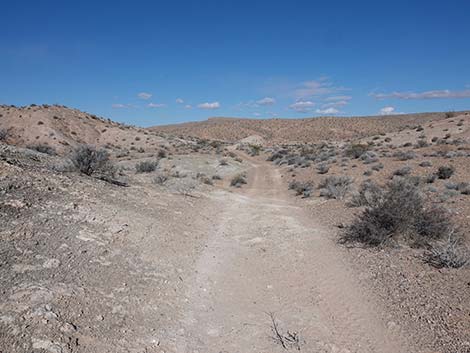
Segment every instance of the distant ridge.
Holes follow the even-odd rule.
[[[252,136],[259,136],[265,140],[267,144],[276,143],[312,143],[324,140],[360,138],[366,136],[396,131],[409,126],[418,125],[431,121],[437,121],[453,115],[469,114],[467,110],[463,112],[438,112],[377,116],[351,117],[316,117],[297,119],[274,118],[270,119],[253,119],[222,117],[212,117],[205,121],[191,122],[179,124],[155,126],[148,128],[149,130],[183,136],[192,136],[207,139],[214,139],[234,142]]]

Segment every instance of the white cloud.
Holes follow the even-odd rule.
[[[289,108],[298,112],[305,113],[311,111],[312,109],[315,105],[315,103],[311,101],[298,101],[294,103],[290,105],[289,104]]]
[[[128,108],[129,106],[125,104],[122,104],[118,103],[116,104],[112,104],[112,108],[119,109],[124,108]]]
[[[381,93],[372,93],[369,95],[377,99],[382,99],[391,98],[408,100],[419,99],[433,99],[470,98],[470,89],[458,91],[444,90],[435,90],[420,92],[403,92]]]
[[[380,115],[387,115],[400,114],[396,112],[395,113],[395,108],[391,106],[388,106],[381,108],[379,112]]]
[[[142,92],[137,95],[138,97],[139,98],[145,100],[147,100],[151,98],[152,96],[152,94],[144,92]]]
[[[352,99],[352,97],[347,95],[341,95],[337,96],[333,96],[325,98],[325,101],[348,101]]]
[[[151,108],[159,108],[166,107],[166,105],[161,103],[149,103],[147,106]]]
[[[324,104],[322,106],[323,109],[331,107],[341,107],[346,105],[350,103],[349,102],[344,100],[342,101],[337,101]]]
[[[268,105],[272,105],[276,103],[276,100],[274,98],[270,97],[266,97],[256,101],[257,106],[258,105],[260,105],[264,106]]]
[[[261,116],[261,114],[256,112],[252,114],[257,117]]]
[[[177,104],[183,104],[184,102],[184,100],[180,98],[177,98],[176,101]]]
[[[326,77],[323,77],[317,80],[306,81],[300,84],[299,87],[294,90],[294,95],[297,99],[310,98],[308,97],[319,96],[342,91],[347,89],[343,87],[338,87],[334,86],[332,82]]]
[[[220,103],[218,102],[210,102],[212,103],[207,102],[206,103],[202,103],[197,106],[198,108],[203,109],[211,110],[220,108]]]
[[[186,106],[185,104],[185,109],[192,109],[192,106],[188,104]]]
[[[329,108],[323,109],[318,109],[317,108],[316,113],[321,114],[335,115],[336,114],[340,111],[332,107]]]

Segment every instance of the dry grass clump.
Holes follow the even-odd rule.
[[[243,173],[235,176],[231,179],[230,186],[240,188],[243,184],[247,184],[246,177],[247,176]]]
[[[306,198],[311,196],[314,186],[313,182],[308,181],[306,182],[302,182],[294,180],[290,182],[288,187],[290,190],[294,190],[298,196],[301,195]]]
[[[160,174],[155,177],[154,180],[153,180],[155,184],[159,185],[163,185],[168,179],[168,175],[164,174]]]
[[[51,155],[55,155],[57,154],[55,149],[53,147],[43,144],[35,144],[27,146],[28,149],[34,150],[38,152],[47,154]]]
[[[456,237],[451,234],[444,240],[433,245],[428,254],[427,261],[428,263],[437,268],[459,268],[465,266],[470,263],[470,253],[467,247],[463,243],[460,237]]]

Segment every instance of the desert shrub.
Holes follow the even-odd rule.
[[[454,174],[455,170],[452,166],[440,166],[437,172],[438,179],[447,179],[451,177]]]
[[[368,207],[346,228],[341,237],[342,241],[348,243],[361,243],[368,246],[379,246],[399,237],[402,237],[413,244],[419,246],[427,245],[431,241],[442,238],[451,233],[452,226],[448,213],[435,206],[426,204],[420,190],[416,183],[405,178],[400,178],[389,183],[378,202]]]
[[[316,167],[318,174],[324,174],[328,173],[329,169],[329,167],[327,163],[321,163],[316,166]]]
[[[167,152],[164,150],[159,150],[157,154],[157,157],[160,158],[166,158],[167,156]]]
[[[216,174],[212,176],[212,179],[215,180],[222,180],[223,179],[220,175]]]
[[[227,166],[228,165],[228,161],[226,159],[222,159],[219,161],[219,165],[223,166]]]
[[[366,180],[361,184],[357,193],[353,194],[352,198],[348,204],[348,206],[353,207],[358,207],[362,206],[371,207],[375,207],[382,201],[384,193],[384,189],[374,182],[370,180]]]
[[[162,185],[168,180],[168,176],[164,174],[159,174],[161,175],[157,175],[154,179],[154,183],[158,185]]]
[[[394,157],[401,161],[404,161],[408,160],[413,159],[417,156],[416,155],[413,151],[399,151],[395,153],[394,152],[393,157]]]
[[[175,170],[171,175],[172,177],[177,178],[185,178],[187,175],[186,174],[179,171],[180,170]]]
[[[197,175],[197,179],[201,181],[203,183],[207,185],[213,185],[213,180],[203,173],[198,173]]]
[[[428,175],[424,178],[425,182],[430,184],[435,182],[436,178],[437,180],[437,175],[435,174],[430,174]]]
[[[249,154],[252,156],[258,156],[262,148],[260,145],[250,145],[249,148]]]
[[[410,174],[412,170],[413,169],[409,166],[405,166],[403,167],[398,169],[393,172],[393,175],[396,176],[405,176]]]
[[[71,152],[70,159],[73,164],[80,172],[90,176],[91,175],[97,173],[109,174],[114,175],[115,171],[114,167],[109,160],[109,155],[107,151],[103,149],[97,149],[93,146],[87,145],[80,145]]]
[[[305,182],[302,182],[294,180],[289,183],[288,187],[290,190],[294,190],[296,193],[296,195],[301,195],[304,197],[310,197],[312,193],[314,187],[313,183],[309,181]]]
[[[141,161],[136,164],[135,167],[137,173],[149,173],[155,171],[158,165],[158,161]]]
[[[374,171],[378,171],[384,168],[384,165],[381,163],[377,163],[379,164],[376,164],[372,166],[371,167],[372,170]]]
[[[424,140],[418,140],[416,146],[416,148],[423,148],[428,146],[428,143]]]
[[[245,174],[238,174],[231,179],[230,186],[240,188],[242,185],[247,183]]]
[[[461,238],[457,236],[454,236],[452,232],[445,240],[434,245],[432,247],[428,254],[427,261],[428,263],[437,268],[459,268],[464,266],[470,263],[470,253],[461,240]]]
[[[362,156],[362,154],[363,154],[369,150],[369,146],[362,144],[352,144],[354,145],[350,145],[344,152],[347,157],[354,158],[356,159]]]
[[[0,141],[4,141],[8,138],[9,134],[8,130],[6,129],[0,129]]]
[[[428,167],[432,166],[432,163],[429,161],[424,161],[420,163],[419,166],[422,167]]]
[[[378,160],[377,154],[371,151],[366,151],[368,152],[363,153],[360,157],[364,164],[371,164],[379,161]]]
[[[53,147],[43,144],[36,144],[32,145],[26,146],[30,149],[38,151],[38,152],[47,154],[52,155],[56,155],[56,151]]]
[[[320,196],[328,198],[331,198],[340,200],[344,198],[350,190],[352,182],[352,178],[348,176],[331,176],[327,177],[321,181],[318,187],[320,190]]]
[[[281,150],[279,151],[274,151],[269,157],[268,155],[267,161],[271,161],[271,162],[276,160],[281,159],[283,158],[286,153],[287,155],[287,150]]]
[[[470,184],[466,183],[460,183],[460,186],[458,187],[458,191],[460,191],[460,193],[466,195],[470,195]]]
[[[454,112],[446,112],[445,114],[445,118],[452,118],[457,114]]]

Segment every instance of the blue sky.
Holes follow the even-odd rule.
[[[229,116],[257,118],[333,115],[344,116],[470,109],[470,1],[245,1],[43,1],[3,1],[1,10],[0,59],[0,103],[17,105],[55,103],[74,107],[116,120],[145,126],[203,119],[212,116]]]

